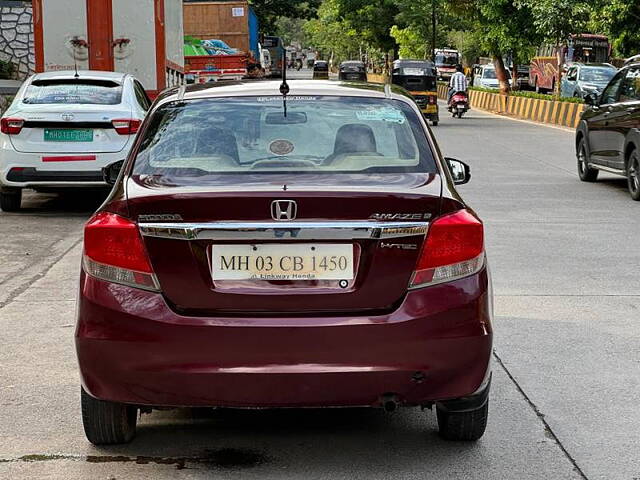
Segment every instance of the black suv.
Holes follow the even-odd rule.
[[[589,106],[583,114],[576,132],[576,147],[579,177],[582,181],[595,182],[600,170],[625,176],[628,180],[629,191],[633,200],[640,200],[640,61],[624,66],[612,79],[599,97],[594,94],[587,95],[584,100]]]

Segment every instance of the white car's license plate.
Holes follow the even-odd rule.
[[[212,272],[213,280],[352,280],[354,275],[353,260],[353,246],[349,244],[266,244],[246,245],[212,245]]]

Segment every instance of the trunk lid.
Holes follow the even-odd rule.
[[[292,179],[270,176],[266,183],[263,175],[221,176],[219,182],[202,187],[174,187],[157,183],[152,177],[129,179],[127,186],[129,214],[139,222],[152,265],[168,302],[181,313],[196,315],[288,315],[306,315],[338,313],[362,314],[392,310],[404,297],[420,251],[429,219],[439,214],[442,184],[439,176],[432,174],[342,175],[296,175],[295,182],[284,184]],[[292,246],[299,245],[350,245],[353,252],[354,278],[342,283],[338,280],[212,280],[213,249],[217,246],[241,245],[262,246],[267,244]],[[296,201],[297,217],[291,222],[273,221],[271,203],[278,200]]]
[[[100,105],[36,104],[23,106],[20,110],[15,112],[12,117],[23,118],[25,122],[23,129],[18,135],[10,135],[11,144],[16,151],[27,153],[109,153],[122,151],[130,140],[130,135],[119,135],[113,127],[112,120],[117,119],[127,119],[131,117],[131,108],[127,105]],[[77,138],[82,138],[83,141],[66,141],[62,140],[69,131],[76,131],[80,133],[71,133]],[[66,121],[63,115],[70,119]]]

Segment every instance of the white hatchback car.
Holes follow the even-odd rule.
[[[475,87],[492,88],[496,89],[500,87],[495,68],[492,64],[488,64],[475,67],[472,85]],[[512,77],[510,71],[506,69],[509,85],[513,85]]]
[[[21,87],[11,105],[0,120],[0,209],[7,211],[15,211],[20,209],[23,188],[44,189],[74,187],[93,187],[106,186],[102,172],[103,167],[125,159],[143,119],[151,103],[139,81],[127,74],[97,71],[61,71],[37,74],[29,78]]]

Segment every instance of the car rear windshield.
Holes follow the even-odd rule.
[[[484,68],[483,78],[490,79],[497,79],[497,74],[495,69],[493,68]],[[511,79],[511,74],[509,70],[505,69],[507,79]]]
[[[122,99],[122,85],[113,81],[93,80],[78,80],[70,79],[60,80],[43,80],[35,81],[27,87],[23,100],[24,104],[81,104],[114,105],[120,104]]]
[[[142,176],[149,175],[160,176],[176,185],[198,183],[204,176],[245,173],[409,173],[436,172],[435,163],[421,123],[411,106],[402,101],[356,97],[288,96],[286,103],[286,115],[282,96],[266,96],[197,100],[170,103],[161,107],[153,114],[136,158],[133,174]]]
[[[580,70],[579,80],[587,82],[600,83],[608,83],[610,79],[614,76],[617,70],[613,68],[601,67],[585,67]]]

